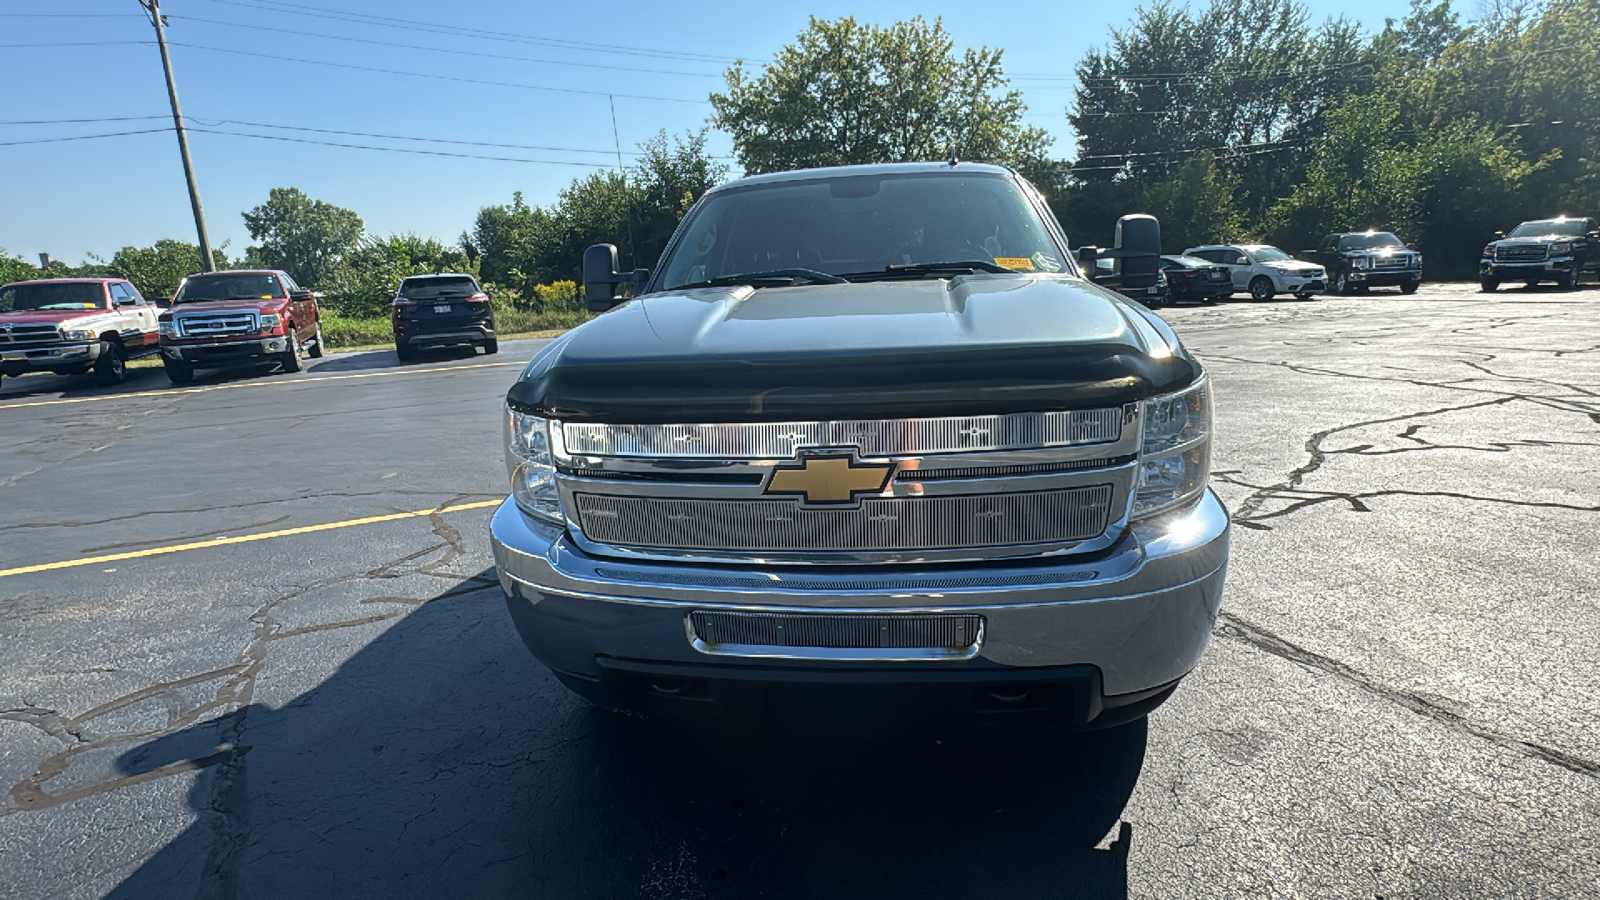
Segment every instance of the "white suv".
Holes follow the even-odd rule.
[[[1290,293],[1303,300],[1326,290],[1326,272],[1322,266],[1299,261],[1275,247],[1262,244],[1241,244],[1237,245],[1213,245],[1186,249],[1182,255],[1198,257],[1228,268],[1235,291],[1248,291],[1253,300],[1268,301],[1277,293]]]

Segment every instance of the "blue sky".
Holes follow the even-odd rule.
[[[453,242],[483,205],[505,203],[520,189],[531,204],[548,204],[574,177],[614,163],[611,105],[625,154],[661,129],[674,133],[702,127],[711,109],[705,100],[733,58],[764,61],[805,27],[808,16],[847,16],[882,24],[919,15],[942,18],[960,46],[997,45],[1029,106],[1028,120],[1054,134],[1058,155],[1069,155],[1073,140],[1064,115],[1075,61],[1128,20],[1133,5],[1064,3],[940,4],[901,2],[820,2],[807,6],[753,2],[674,4],[620,0],[606,4],[455,0],[163,0],[178,83],[213,243],[236,255],[250,242],[239,213],[262,202],[272,187],[290,186],[360,213],[371,233],[410,231]],[[71,263],[164,238],[195,239],[156,51],[152,30],[135,0],[0,0],[0,168],[4,181],[0,248],[32,259],[41,251]],[[1309,0],[1314,20],[1341,13],[1373,30],[1405,12],[1404,0]],[[201,130],[539,161],[512,162],[343,148],[213,133]],[[440,139],[515,146],[476,147],[328,132]],[[160,129],[157,133],[46,143],[15,142]],[[413,23],[437,23],[478,30],[476,34],[443,33]],[[711,152],[731,156],[729,139],[713,132]],[[388,17],[388,26],[351,20],[349,13]]]

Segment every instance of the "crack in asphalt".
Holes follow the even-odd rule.
[[[253,699],[256,682],[275,640],[375,623],[405,615],[403,609],[289,629],[273,615],[276,609],[295,598],[339,584],[375,577],[365,571],[326,577],[278,594],[255,608],[246,618],[256,629],[230,665],[194,675],[158,683],[124,694],[77,716],[65,716],[58,711],[30,703],[19,708],[0,711],[0,719],[29,724],[67,744],[9,790],[12,808],[0,808],[0,817],[44,809],[156,779],[207,768],[220,769],[213,801],[222,820],[215,847],[226,849],[207,863],[207,871],[218,876],[207,883],[214,887],[228,884],[228,862],[242,845],[238,841],[246,830],[243,815],[246,713]],[[65,772],[76,758],[90,752],[125,744],[147,742],[213,718],[223,724],[223,739],[212,753],[198,758],[179,760],[144,772],[93,782],[52,794],[46,783]],[[357,602],[400,602],[409,607],[486,590],[483,579],[454,576],[436,569],[465,553],[460,534],[435,514],[433,531],[446,540],[424,551],[407,554],[374,570],[386,572],[434,551],[445,550],[441,558],[418,567],[414,573],[449,578],[462,585],[476,586],[444,592],[429,599],[369,598]],[[168,700],[167,723],[161,727],[127,730],[93,738],[86,737],[90,724],[104,715],[163,694]],[[175,690],[218,680],[222,681],[207,700],[192,705],[172,701]],[[462,494],[439,505],[439,513],[473,495]]]
[[[1272,655],[1336,677],[1365,691],[1444,725],[1452,730],[1484,740],[1524,756],[1540,760],[1600,781],[1600,761],[1587,759],[1534,741],[1517,738],[1475,722],[1417,693],[1383,684],[1340,661],[1311,651],[1228,612],[1219,614],[1215,635],[1240,641]]]
[[[87,554],[141,547],[158,546],[176,542],[185,543],[220,536],[226,536],[235,532],[265,528],[288,520],[292,517],[286,514],[277,518],[232,526],[198,533],[189,533],[168,537],[116,543],[99,546],[82,548],[81,553]]]

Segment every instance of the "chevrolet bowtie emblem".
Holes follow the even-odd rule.
[[[802,455],[798,466],[786,466],[775,468],[769,477],[764,492],[768,494],[799,495],[809,504],[839,504],[852,502],[858,494],[881,493],[888,484],[896,468],[894,463],[858,463],[849,454]]]

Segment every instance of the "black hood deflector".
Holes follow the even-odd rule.
[[[1078,281],[999,278],[948,286],[942,282],[852,286],[848,302],[835,305],[843,286],[752,291],[747,288],[649,297],[614,310],[560,339],[534,359],[507,399],[528,412],[564,420],[642,424],[944,417],[1111,407],[1182,389],[1200,377],[1201,369],[1163,324],[1111,294]]]

